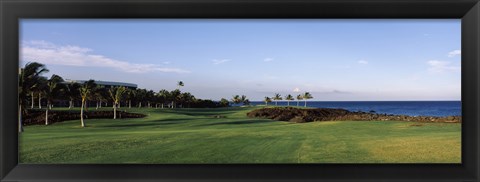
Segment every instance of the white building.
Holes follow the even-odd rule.
[[[119,86],[123,86],[130,89],[136,89],[138,87],[137,84],[127,83],[121,82],[103,81],[99,81],[95,80],[95,83],[98,85],[104,86],[105,88],[109,88]],[[89,80],[71,80],[67,79],[66,81],[65,79],[65,83],[77,83],[82,84],[88,81]]]

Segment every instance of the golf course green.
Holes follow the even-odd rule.
[[[19,163],[51,163],[152,163],[157,164],[170,163],[193,164],[216,163],[461,163],[461,123],[427,123],[396,121],[335,121],[295,123],[247,117],[246,113],[259,107],[242,107],[190,109],[122,108],[118,110],[147,114],[146,118],[124,119],[84,119],[87,127],[81,128],[79,119],[48,125],[34,125],[24,127],[24,132],[19,134]],[[106,111],[113,108],[101,108]]]

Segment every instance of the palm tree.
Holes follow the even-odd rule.
[[[241,97],[239,95],[235,95],[235,97],[234,95],[232,99],[231,99],[234,104],[239,104],[241,101]]]
[[[79,89],[81,86],[80,84],[76,83],[68,83],[70,84],[65,84],[65,93],[64,93],[69,99],[69,109],[73,108],[74,106],[74,100],[77,99],[80,93],[79,94]]]
[[[196,99],[192,94],[188,92],[183,92],[185,93],[181,93],[180,97],[180,101],[182,108],[186,106],[185,105],[188,107],[190,107],[190,103],[194,102]]]
[[[313,97],[309,92],[305,92],[303,95],[303,99],[305,100],[305,107],[307,107],[307,100],[313,98]]]
[[[62,82],[64,82],[63,78],[57,75],[53,74],[49,80],[47,82],[47,88],[45,91],[45,97],[47,100],[47,105],[45,113],[45,125],[47,125],[49,124],[48,119],[48,113],[52,108],[52,104],[53,100],[55,97],[60,95],[61,91],[62,90],[63,90],[62,86]]]
[[[84,127],[86,126],[84,122],[83,116],[84,108],[86,107],[86,103],[89,98],[91,97],[91,93],[94,88],[93,86],[96,85],[93,80],[90,80],[86,82],[79,88],[79,91],[81,99],[81,126]]]
[[[144,101],[147,91],[146,89],[137,89],[136,94],[136,99],[138,103],[138,107],[141,108],[142,106],[142,102]]]
[[[164,101],[158,92],[154,92],[154,97],[153,95],[154,99],[153,99],[155,102],[155,107],[158,108]]]
[[[31,109],[35,108],[34,107],[35,101],[34,102],[35,94],[38,94],[39,103],[39,107],[41,110],[41,95],[44,91],[46,88],[46,86],[47,78],[43,77],[38,77],[38,80],[37,80],[35,85],[32,85],[31,90],[30,88],[31,104]]]
[[[85,82],[84,81],[84,85],[90,89],[90,93],[86,99],[84,106],[85,110],[88,111],[89,104],[88,104],[89,102],[87,101],[96,99],[94,97],[95,87],[96,89],[97,85],[96,82],[93,80],[91,79],[89,80]]]
[[[45,65],[38,63],[34,62],[32,63],[27,63],[24,68],[19,69],[19,83],[18,87],[19,95],[19,106],[18,104],[19,109],[18,128],[18,132],[22,132],[23,131],[22,114],[27,111],[22,108],[26,108],[28,100],[27,95],[29,93],[31,93],[31,89],[36,87],[37,84],[39,79],[42,78],[41,75],[49,71],[49,70],[45,68]]]
[[[31,100],[31,109],[34,109],[34,107],[35,101],[34,103],[35,95],[35,91],[33,91],[33,88],[30,94]]]
[[[131,108],[131,104],[132,98],[133,100],[136,96],[136,90],[134,89],[127,89],[126,94],[126,98],[128,102],[128,107]]]
[[[289,94],[285,97],[285,100],[287,100],[287,106],[289,106],[289,102],[293,100],[294,100],[293,96]]]
[[[229,105],[229,101],[227,99],[223,98],[222,98],[219,103],[220,105],[220,106],[224,107],[228,107]]]
[[[174,102],[175,100],[175,105],[172,101],[172,106],[176,106],[178,104],[176,104],[179,99],[180,99],[181,95],[180,87],[183,87],[184,85],[183,81],[178,81],[177,84],[178,89],[177,87],[178,92],[174,90],[175,91],[171,91],[175,93],[172,94],[173,97]]]
[[[114,115],[113,119],[116,119],[116,114],[117,106],[119,103],[123,95],[126,90],[126,88],[122,86],[120,87],[114,87],[110,88],[108,92],[109,92],[110,96],[113,101]]]
[[[250,103],[249,99],[246,99],[248,98],[244,95],[242,95],[240,99],[240,102],[244,104],[242,105],[250,105]]]
[[[43,97],[41,96],[45,94],[45,90],[47,89],[47,78],[45,77],[39,77],[37,81],[36,87],[35,85],[34,88],[36,88],[36,91],[38,95],[38,108],[41,109],[42,109],[42,102],[41,102]]]
[[[277,107],[277,100],[282,100],[282,98],[280,94],[278,93],[277,92],[273,98],[274,101],[275,99],[275,104]]]
[[[304,99],[303,98],[303,97],[300,93],[299,96],[298,94],[296,98],[297,100],[297,107],[299,107],[299,101]]]
[[[245,99],[243,102],[243,105],[245,105],[249,106],[250,104],[250,100],[249,99]]]
[[[85,122],[83,122],[83,110],[85,107],[85,103],[90,95],[91,91],[92,91],[88,84],[84,83],[83,83],[81,87],[78,90],[80,94],[80,98],[82,99],[82,105],[80,109],[80,121],[82,125],[82,127],[85,127]]]
[[[180,90],[178,89],[174,89],[176,90],[171,91],[169,95],[170,97],[171,103],[171,107],[174,108],[176,107],[177,101],[178,101],[181,94]]]
[[[271,98],[267,97],[265,97],[264,101],[266,105],[267,107],[268,105],[268,103],[272,102]]]
[[[88,98],[91,91],[86,85],[82,85],[84,86],[80,87],[79,91],[81,98],[81,126],[84,127],[85,127],[84,119],[83,118],[83,114],[85,103],[87,99]]]
[[[28,90],[26,89],[30,87],[28,85],[27,87],[25,82],[26,82],[25,78],[26,78],[24,70],[24,68],[21,68],[19,71],[19,86],[18,84],[19,99],[18,110],[19,108],[18,115],[18,133],[23,132],[22,121],[22,112],[23,112],[22,108],[26,106],[23,105],[26,103],[26,93]]]
[[[161,103],[161,107],[163,110],[164,106],[165,102],[167,102],[168,99],[170,94],[167,90],[163,89],[161,90],[157,93],[158,99],[159,97],[159,102]]]
[[[106,95],[107,91],[105,87],[102,85],[98,85],[92,90],[94,91],[93,96],[96,101],[96,109],[101,108],[103,102],[107,102],[108,100],[107,101],[108,96]]]
[[[148,108],[151,108],[151,102],[154,101],[155,97],[155,92],[152,90],[150,90],[146,92],[145,98],[147,102],[148,106]]]
[[[177,82],[177,86],[178,88],[176,89],[180,90],[180,87],[183,87],[184,85],[183,81],[179,81]]]

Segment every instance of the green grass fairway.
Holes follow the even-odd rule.
[[[86,119],[87,128],[80,128],[80,120],[68,121],[47,126],[25,126],[25,132],[20,134],[20,163],[461,163],[461,123],[423,123],[388,121],[347,121],[315,122],[299,124],[263,119],[248,118],[245,114],[256,107],[244,108],[233,108],[205,109],[131,109],[126,111],[148,114],[147,118],[133,119]],[[213,115],[221,115],[227,118],[214,118]]]

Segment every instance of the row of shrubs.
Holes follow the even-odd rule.
[[[418,116],[396,115],[378,114],[374,113],[358,112],[353,112],[343,109],[318,108],[314,109],[304,109],[289,107],[276,107],[272,108],[267,108],[257,109],[247,113],[247,117],[254,117],[272,119],[280,121],[288,121],[298,123],[317,121],[387,121],[403,121],[426,122],[440,122],[457,123],[461,122],[461,117],[459,116],[438,117],[428,116]]]
[[[70,120],[76,120],[80,119],[80,111],[59,111],[51,110],[49,112],[48,123],[55,123]],[[45,125],[45,110],[40,110],[32,109],[27,112],[24,116],[23,126],[32,125]],[[84,119],[109,119],[113,118],[113,111],[89,111],[84,113]],[[117,111],[117,118],[142,118],[147,115],[135,113],[130,113],[122,111]]]

